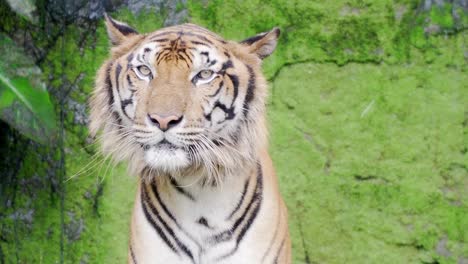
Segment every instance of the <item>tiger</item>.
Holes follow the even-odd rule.
[[[189,23],[162,28],[150,33],[141,34],[126,23],[116,20],[105,14],[105,26],[111,43],[110,58],[103,63],[96,76],[95,86],[90,98],[90,135],[100,141],[101,151],[115,162],[126,161],[130,175],[138,175],[138,185],[131,219],[128,252],[128,264],[175,264],[180,263],[203,264],[291,263],[291,242],[288,229],[287,208],[280,194],[277,177],[268,152],[266,114],[267,82],[262,73],[261,64],[276,48],[280,32],[277,27],[239,42],[226,40],[205,28]]]

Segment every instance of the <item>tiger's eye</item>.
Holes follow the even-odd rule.
[[[198,73],[198,78],[202,80],[204,80],[208,79],[213,75],[213,71],[211,70],[203,70]]]
[[[151,75],[151,71],[147,66],[143,65],[142,65],[138,67],[137,66],[138,71],[144,76],[148,76]]]

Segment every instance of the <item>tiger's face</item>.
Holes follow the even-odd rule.
[[[265,82],[260,69],[261,60],[274,50],[279,33],[278,29],[263,33],[239,43],[226,41],[213,33],[196,25],[188,24],[165,28],[149,34],[140,34],[125,24],[106,17],[106,26],[114,47],[112,59],[103,65],[97,79],[97,86],[91,102],[91,133],[103,129],[103,143],[108,152],[126,152],[127,154],[113,153],[112,156],[125,156],[139,164],[140,170],[144,168],[158,172],[173,172],[196,168],[217,169],[221,167],[232,168],[239,165],[239,161],[252,159],[258,147],[264,144],[266,133],[264,126]]]

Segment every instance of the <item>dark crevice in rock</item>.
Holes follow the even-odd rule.
[[[305,140],[311,143],[314,147],[321,155],[325,157],[325,162],[323,168],[324,173],[327,175],[329,174],[329,171],[332,163],[330,151],[326,149],[328,148],[327,147],[320,144],[315,140],[311,133],[307,132],[302,129],[298,127],[295,128],[300,131],[303,135]]]
[[[378,177],[371,175],[364,176],[362,175],[354,175],[354,178],[359,181],[366,181],[378,179]]]
[[[93,197],[93,212],[98,216],[100,216],[99,211],[99,202],[101,197],[102,197],[104,190],[104,183],[103,181],[99,181],[97,185],[97,189],[95,194]]]
[[[299,219],[298,224],[300,234],[302,245],[302,247],[304,251],[304,262],[307,264],[312,264],[308,250],[308,248],[306,245],[305,240],[305,236],[303,230],[302,223],[301,219]],[[302,203],[300,202],[298,202],[297,207],[302,207]]]
[[[309,58],[307,59],[288,62],[287,62],[281,65],[273,74],[269,79],[268,77],[268,81],[273,83],[274,86],[274,82],[279,75],[284,69],[289,67],[292,66],[303,64],[313,63],[318,64],[336,64],[341,67],[342,66],[344,66],[348,64],[368,64],[377,65],[381,64],[381,61],[369,60],[347,60],[346,63],[342,64],[337,64],[337,61],[332,59],[319,59]]]
[[[360,182],[368,182],[378,184],[385,184],[389,182],[388,180],[377,176],[371,175],[364,175],[357,174],[353,175],[354,179]]]

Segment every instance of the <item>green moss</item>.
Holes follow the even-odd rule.
[[[454,263],[466,254],[468,247],[467,219],[463,216],[468,208],[468,194],[463,190],[468,183],[467,156],[463,153],[464,139],[463,135],[464,103],[468,89],[468,77],[455,70],[446,69],[444,65],[434,66],[377,66],[352,64],[341,68],[331,64],[302,64],[284,69],[274,83],[274,96],[269,111],[271,130],[271,152],[281,180],[281,187],[290,211],[290,225],[293,236],[295,262],[304,261],[306,250],[312,263],[407,263],[420,262],[426,258],[443,263]],[[437,245],[444,236],[448,237],[447,246],[453,257],[445,258],[435,251]]]
[[[436,7],[431,9],[430,12],[429,16],[431,20],[431,24],[432,23],[441,27],[446,30],[452,30],[454,26],[454,22],[452,14],[452,6],[449,4],[445,4],[441,7]]]
[[[352,18],[342,20],[337,23],[337,27],[335,32],[326,43],[325,49],[334,60],[340,65],[350,61],[361,62],[379,62],[382,56],[381,45],[378,37],[376,25],[367,19],[362,19]]]
[[[121,263],[126,258],[129,223],[136,186],[136,178],[127,175],[125,167],[112,165],[99,156],[90,156],[85,150],[78,147],[77,143],[81,140],[72,134],[67,134],[67,142],[66,146],[68,157],[74,157],[67,160],[67,173],[64,187],[65,229],[63,246],[65,263],[79,263],[83,261],[87,263]],[[57,182],[39,177],[43,175],[50,175],[50,168],[46,165],[39,166],[40,162],[36,152],[30,149],[27,153],[17,179],[21,189],[16,191],[14,202],[14,207],[5,208],[2,212],[9,216],[2,223],[2,229],[11,231],[2,233],[4,241],[9,241],[1,244],[6,263],[15,263],[18,259],[22,263],[58,263],[60,259],[61,214],[60,207],[60,198]]]
[[[341,65],[351,62],[363,62],[378,63],[383,62],[393,64],[410,62],[415,63],[432,62],[445,54],[454,50],[446,48],[447,43],[443,43],[445,38],[439,34],[429,35],[425,33],[427,13],[416,11],[419,6],[419,1],[373,1],[369,0],[355,1],[279,1],[268,1],[256,0],[254,1],[211,1],[207,2],[189,1],[188,5],[192,22],[199,24],[206,27],[228,39],[239,40],[270,29],[275,26],[279,26],[282,30],[278,49],[263,67],[267,76],[272,78],[283,65],[306,61],[313,62],[333,62]],[[440,20],[449,20],[449,15],[445,9],[441,11],[430,11],[440,15]],[[461,67],[466,62],[457,60],[457,67]],[[463,55],[463,48],[457,47],[456,52]],[[441,26],[451,26],[445,21]],[[461,16],[463,21],[467,16]],[[453,30],[449,32],[458,32]]]

